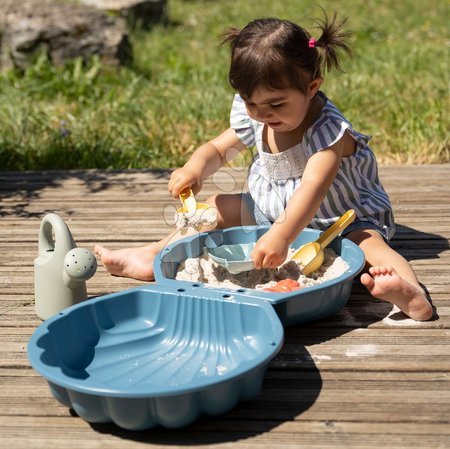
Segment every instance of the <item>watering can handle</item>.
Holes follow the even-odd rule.
[[[55,250],[55,242],[58,242],[58,250],[64,255],[76,246],[75,242],[71,233],[65,222],[56,214],[50,213],[44,217],[41,223],[39,237],[39,254]],[[55,238],[53,240],[52,231],[53,229]]]
[[[344,213],[336,222],[320,235],[316,242],[323,248],[329,245],[334,239],[339,234],[349,225],[354,221],[355,217],[355,211],[351,209]]]

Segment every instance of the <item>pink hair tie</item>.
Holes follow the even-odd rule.
[[[308,44],[309,48],[315,48],[316,44],[316,39],[312,38],[310,38]]]

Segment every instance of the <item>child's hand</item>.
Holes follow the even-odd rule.
[[[177,169],[172,173],[168,185],[168,189],[171,194],[174,198],[178,198],[179,195],[182,190],[188,187],[192,188],[194,195],[198,193],[201,189],[203,180],[201,174],[196,170],[194,170],[185,166]]]
[[[271,228],[271,229],[258,240],[255,247],[252,252],[251,257],[254,263],[256,269],[274,268],[279,266],[285,261],[289,247],[289,241],[282,235]]]

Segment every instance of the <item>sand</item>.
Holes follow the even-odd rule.
[[[194,230],[200,231],[203,229],[210,229],[216,226],[217,222],[217,209],[211,206],[206,209],[198,209],[193,213],[185,212],[187,213],[177,212],[175,216],[176,224],[176,228],[181,231],[186,230],[190,227],[196,229]]]
[[[286,260],[280,267],[273,269],[253,270],[233,275],[228,272],[224,267],[218,265],[205,254],[197,258],[189,258],[182,262],[178,268],[176,279],[191,282],[201,282],[216,287],[262,289],[273,286],[279,281],[287,278],[297,280],[302,288],[317,285],[340,276],[349,268],[347,263],[330,248],[324,249],[325,259],[321,268],[307,276],[303,275],[300,266],[289,257],[294,253],[294,249],[290,251]]]

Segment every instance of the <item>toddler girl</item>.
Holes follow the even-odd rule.
[[[323,20],[316,22],[323,33],[317,40],[301,27],[289,21],[272,18],[254,20],[241,30],[232,27],[223,39],[231,45],[230,83],[236,92],[231,111],[230,128],[197,149],[186,164],[172,173],[168,186],[170,192],[176,199],[182,189],[190,186],[196,195],[201,189],[203,180],[214,173],[240,151],[247,147],[256,147],[257,153],[250,168],[248,180],[249,192],[241,194],[218,194],[206,200],[218,210],[218,228],[244,225],[269,224],[270,228],[258,241],[251,256],[257,269],[277,267],[286,259],[289,246],[305,226],[323,230],[327,228],[349,209],[355,209],[356,219],[345,231],[345,236],[360,246],[366,256],[367,270],[361,277],[361,281],[373,296],[393,303],[414,320],[431,319],[432,308],[409,263],[387,244],[394,233],[395,227],[390,201],[378,178],[376,159],[368,144],[370,137],[358,132],[321,90],[323,69],[339,68],[339,51],[350,52],[346,40],[349,34],[342,30],[345,22],[324,14]],[[94,250],[112,274],[146,280],[153,280],[153,259],[166,244],[180,238],[180,233],[176,232],[149,246],[112,251],[97,245]]]

